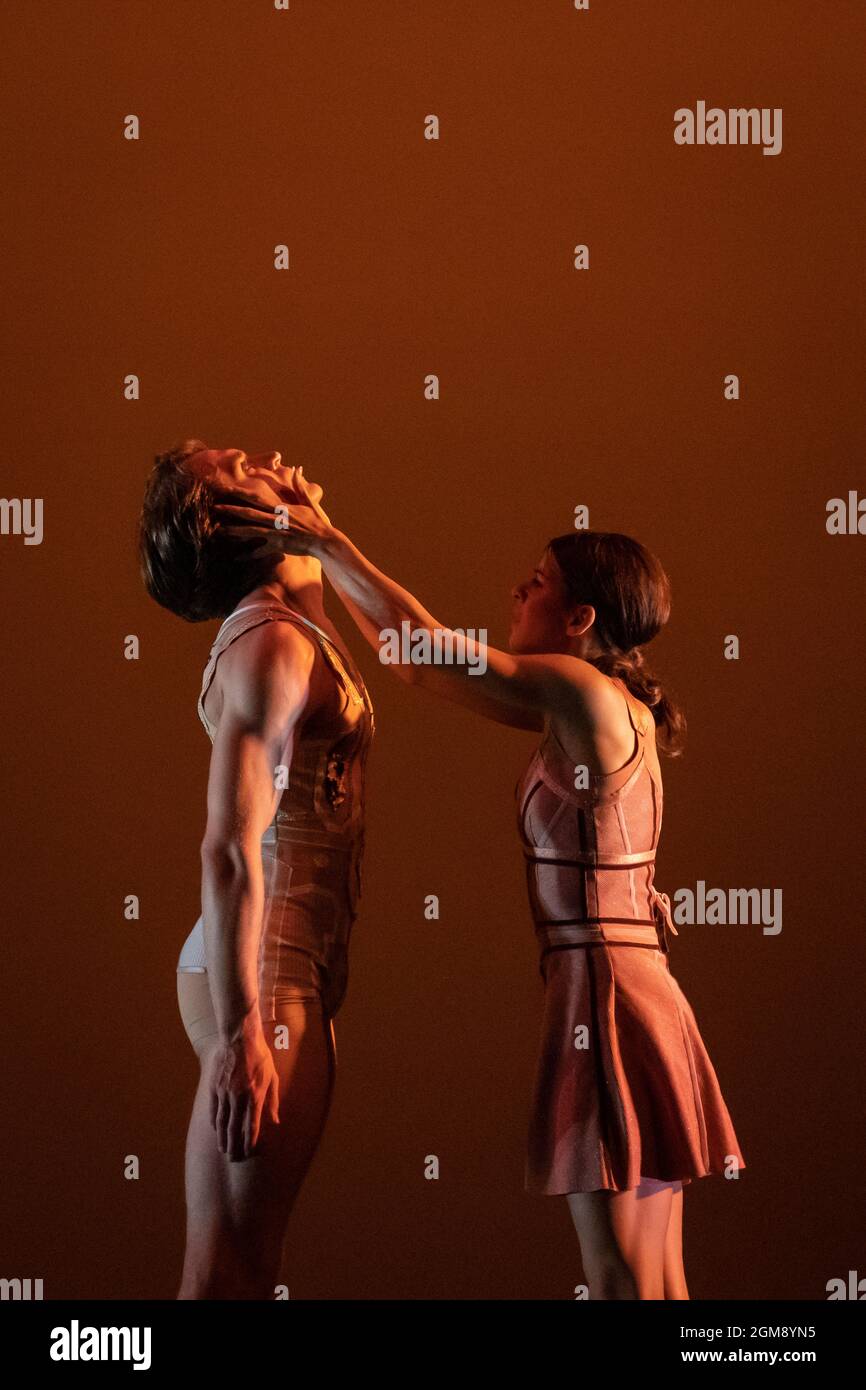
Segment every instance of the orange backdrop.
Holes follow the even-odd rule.
[[[251,451],[274,447],[325,486],[328,511],[378,565],[413,590],[441,621],[505,638],[509,590],[585,503],[593,527],[634,534],[662,558],[675,589],[672,623],[647,653],[691,721],[685,760],[668,763],[658,886],[782,889],[783,932],[765,937],[759,925],[680,927],[673,968],[694,1008],[749,1164],[739,1181],[701,1180],[685,1192],[685,1253],[692,1298],[824,1298],[826,1282],[863,1266],[863,1124],[854,1079],[862,1062],[864,537],[827,534],[826,502],[863,483],[862,93],[866,11],[858,0],[573,5],[570,0],[409,3],[184,3],[23,6],[3,19],[8,74],[0,91],[7,144],[3,496],[44,499],[42,543],[0,534],[4,676],[2,1276],[43,1277],[46,1298],[174,1298],[183,1246],[183,1149],[197,1066],[176,1011],[177,952],[200,910],[199,860],[209,745],[194,708],[215,624],[188,626],[147,599],[136,570],[135,522],[152,456],[186,434]],[[337,1020],[339,1080],[329,1127],[292,1222],[284,1273],[292,1298],[569,1299],[583,1274],[565,1202],[523,1193],[523,1156],[542,992],[514,820],[513,788],[534,740],[402,687],[360,640],[331,593],[328,605],[357,656],[376,704],[364,901],[353,939],[349,993]],[[676,145],[674,111],[697,104],[783,108],[784,149]],[[424,1181],[425,1154],[440,1155],[441,1180]],[[125,895],[140,895],[141,920],[124,919]],[[440,895],[440,921],[423,916],[428,893]],[[723,397],[728,373],[740,377],[740,400]],[[440,377],[440,400],[423,398],[429,373]],[[587,244],[589,270],[574,269],[574,246]],[[724,659],[727,635],[739,635],[740,660]],[[140,378],[140,400],[124,399],[127,375]],[[139,1180],[123,1177],[126,1155],[140,1159]],[[140,139],[123,138],[127,115],[139,117]],[[140,638],[140,660],[123,657],[128,635]],[[289,246],[289,270],[273,268],[279,243]],[[428,115],[440,118],[440,139],[423,138]]]

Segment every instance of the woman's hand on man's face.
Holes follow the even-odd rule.
[[[260,544],[252,548],[277,553],[317,555],[326,541],[334,534],[334,529],[320,504],[313,500],[301,468],[293,469],[291,479],[287,484],[276,477],[267,479],[268,486],[278,497],[278,505],[272,509],[239,493],[228,494],[235,500],[229,503],[217,503],[215,508],[218,530]]]

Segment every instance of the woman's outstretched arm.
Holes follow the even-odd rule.
[[[527,728],[540,729],[546,715],[556,715],[583,725],[586,717],[585,700],[598,676],[592,666],[569,654],[518,655],[502,651],[441,623],[408,591],[374,566],[311,498],[300,470],[296,470],[291,489],[285,489],[290,527],[266,509],[228,506],[219,508],[228,526],[268,530],[285,553],[314,555],[368,642],[402,679],[470,707],[486,717]],[[411,648],[429,653],[449,652],[463,659],[410,661]],[[304,505],[297,505],[297,496],[304,497]]]
[[[473,685],[449,678],[449,668],[430,664],[423,666],[399,662],[388,662],[390,669],[406,683],[419,685],[431,693],[468,708],[492,721],[514,727],[540,732],[544,729],[545,717],[542,712],[505,703],[492,697],[477,686],[478,677],[473,677]],[[383,647],[382,631],[351,596],[351,589],[344,584],[339,568],[335,565],[329,568],[323,564],[323,569],[335,591],[358,629],[382,659]],[[429,620],[434,626],[418,624],[415,629],[432,633],[443,630],[428,613]],[[403,591],[416,603],[409,591]],[[398,640],[402,629],[397,628]],[[425,611],[418,605],[418,612]]]

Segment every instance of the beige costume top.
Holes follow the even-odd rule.
[[[329,1017],[340,1007],[347,983],[349,937],[360,895],[364,832],[364,781],[367,756],[375,727],[372,705],[359,673],[348,671],[345,658],[318,625],[274,599],[242,605],[226,618],[216,636],[203,677],[197,711],[212,742],[215,731],[204,710],[204,700],[221,653],[243,633],[266,621],[291,621],[315,641],[345,696],[339,728],[323,734],[310,732],[302,724],[294,743],[287,781],[273,819],[262,838],[265,901],[259,951],[259,1006],[263,1022],[272,1017],[275,1003],[321,995]],[[182,949],[177,969],[206,971],[203,920],[200,916]]]

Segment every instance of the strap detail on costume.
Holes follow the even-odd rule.
[[[644,722],[642,718],[640,724],[635,723],[635,717],[632,708],[631,699],[620,690],[626,704],[629,721],[634,732],[641,738],[647,738],[647,730],[644,726]],[[615,684],[618,678],[623,686],[626,684],[619,678],[607,677]]]
[[[320,649],[325,659],[338,678],[350,703],[366,708],[370,716],[372,727],[373,715],[372,703],[366,691],[366,687],[361,691],[348,670],[341,654],[333,641],[317,624],[291,609],[284,608],[281,616],[288,620],[297,620],[306,627],[311,628],[317,637]]]
[[[578,851],[566,856],[562,850],[552,847],[539,847],[523,843],[524,855],[528,860],[553,863],[560,865],[572,865],[576,867],[587,865],[598,869],[615,868],[631,868],[655,863],[655,853],[643,851],[634,853],[607,854],[601,859],[595,850]]]
[[[199,716],[209,737],[212,738],[211,728],[204,712],[204,699],[210,687],[216,668],[217,659],[227,647],[241,635],[278,615],[271,612],[272,604],[251,604],[238,609],[223,622],[212,645],[204,672],[202,685],[197,706]],[[247,616],[238,624],[234,624],[232,620],[243,612]]]
[[[653,947],[661,947],[659,932],[655,923],[646,923],[637,919],[632,923],[612,923],[605,921],[594,922],[589,918],[589,924],[571,923],[539,923],[536,927],[536,934],[547,949],[558,946],[583,946],[597,944],[639,945]]]
[[[317,624],[283,604],[264,601],[239,607],[224,620],[211,649],[198,704],[199,716],[210,738],[210,729],[204,712],[203,703],[214,674],[217,657],[240,635],[266,621],[279,620],[299,625],[314,637],[324,658],[335,675],[349,703],[366,708],[370,718],[371,734],[375,726],[373,709],[365,688],[362,694],[349,673],[336,646]],[[246,615],[236,627],[233,620],[241,614]]]
[[[570,786],[563,785],[549,767],[544,755],[545,746],[549,738],[555,743],[562,757],[568,760],[569,766],[573,766],[573,760],[564,748],[552,725],[548,734],[538,747],[536,754],[538,761],[538,776],[550,789],[573,805],[581,806],[586,804],[587,791],[605,798],[618,797],[627,791],[636,780],[645,757],[645,746],[638,735],[634,753],[623,766],[606,773],[589,773],[590,787],[583,792],[578,792]],[[609,791],[603,784],[628,772],[621,784]],[[639,733],[632,724],[633,732]]]
[[[669,933],[678,937],[678,932],[673,922],[671,900],[668,894],[658,891],[655,886],[651,886],[650,892],[656,911],[665,944],[664,949],[669,951]]]
[[[666,953],[670,952],[671,938],[679,934],[673,922],[671,898],[651,885],[650,896],[654,910],[654,919],[618,919],[594,917],[567,919],[549,919],[536,922],[536,932],[547,945],[584,945],[605,941],[622,944],[656,944]]]

